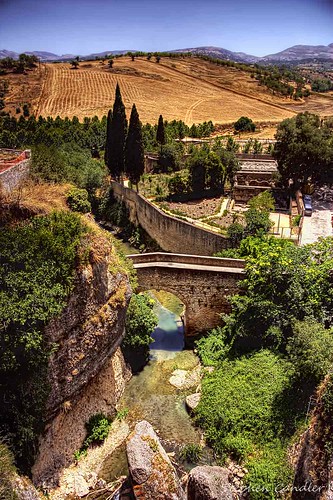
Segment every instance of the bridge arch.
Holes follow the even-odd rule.
[[[185,335],[190,336],[206,331],[221,323],[221,314],[230,312],[229,296],[239,292],[239,280],[244,277],[244,261],[239,259],[222,259],[214,257],[209,257],[180,254],[170,254],[161,252],[128,256],[132,260],[137,273],[138,283],[138,291],[141,292],[155,289],[167,291],[177,296],[185,305]]]

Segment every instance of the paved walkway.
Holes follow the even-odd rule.
[[[319,237],[325,237],[333,235],[332,230],[331,217],[333,213],[333,202],[318,201],[314,200],[313,203],[313,212],[311,217],[305,215],[304,219],[301,240],[301,245],[303,245],[316,242]]]

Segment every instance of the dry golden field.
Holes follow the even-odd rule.
[[[76,116],[81,119],[86,116],[104,116],[113,104],[116,83],[119,83],[128,115],[133,102],[137,106],[142,122],[155,123],[161,113],[166,120],[182,119],[189,125],[211,119],[215,123],[232,123],[243,115],[248,116],[255,121],[270,122],[270,126],[305,109],[311,109],[322,114],[329,114],[332,100],[312,97],[305,103],[299,104],[272,94],[257,84],[256,80],[251,78],[249,73],[233,68],[223,67],[195,58],[176,59],[162,58],[159,64],[153,60],[148,61],[144,58],[138,58],[133,62],[126,56],[115,60],[113,70],[108,67],[107,61],[81,62],[77,70],[71,68],[70,63],[52,63],[44,64],[26,76],[9,75],[10,90],[7,100],[9,110],[14,111],[17,106],[28,101],[36,116],[71,117]]]

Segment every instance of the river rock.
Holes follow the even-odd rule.
[[[201,393],[195,393],[186,397],[186,401],[185,399],[187,409],[191,412],[193,412],[199,404],[201,396]]]
[[[197,386],[200,384],[201,376],[201,366],[199,363],[194,369],[189,371],[187,370],[179,370],[181,369],[174,370],[169,380],[170,384],[179,389],[189,389]]]
[[[188,500],[232,500],[234,499],[232,488],[229,482],[229,473],[227,469],[216,466],[198,466],[193,468],[189,474],[188,483]]]
[[[136,425],[135,429],[129,437],[127,443],[126,449],[129,468],[130,473],[133,484],[133,490],[136,499],[145,500],[185,500],[185,494],[180,484],[180,481],[172,464],[167,454],[161,444],[158,437],[150,423],[146,421],[141,421]]]
[[[40,494],[35,488],[28,478],[24,477],[20,477],[19,475],[15,474],[11,482],[12,489],[15,496],[15,499],[20,500],[40,500],[43,498]],[[1,484],[0,487],[0,498],[6,498],[1,496]],[[14,498],[14,497],[10,496],[9,498]]]

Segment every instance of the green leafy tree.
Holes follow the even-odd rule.
[[[248,236],[261,236],[269,232],[273,224],[270,220],[269,212],[259,210],[254,208],[250,208],[245,214],[245,219],[246,223],[245,234]]]
[[[292,363],[296,370],[299,377],[303,379],[308,379],[312,380],[316,383],[320,382],[333,366],[333,334],[332,330],[325,329],[323,325],[317,322],[313,319],[306,319],[306,320],[293,322],[292,327],[292,334],[288,342],[286,350]]]
[[[142,132],[142,128],[138,113],[135,104],[133,104],[130,119],[125,149],[125,170],[132,184],[135,184],[138,190],[138,183],[142,174],[144,173],[144,152]]]
[[[191,189],[193,193],[202,194],[206,186],[206,181],[207,159],[207,151],[201,150],[196,152],[192,155],[188,161],[189,175],[189,181]]]
[[[300,113],[295,117],[285,120],[278,126],[276,136],[276,142],[274,150],[274,156],[277,160],[282,182],[288,186],[290,180],[292,180],[295,190],[300,187],[309,182],[319,185],[333,182],[333,132],[326,124],[321,122],[320,118],[316,115],[308,113]]]
[[[225,177],[225,169],[218,155],[214,152],[210,152],[207,156],[207,162],[206,166],[207,172],[207,186],[211,189],[215,190],[219,190],[223,189],[224,185]]]
[[[125,166],[125,144],[127,132],[127,122],[125,110],[125,107],[122,100],[119,84],[117,83],[111,124],[110,129],[110,134],[107,147],[108,153],[108,161],[107,165],[109,169],[111,176],[115,177],[118,181],[123,174]]]
[[[261,211],[269,212],[273,212],[275,208],[275,203],[274,198],[270,192],[269,191],[265,191],[255,196],[249,200],[248,204],[250,208],[255,209]]]
[[[255,127],[256,128],[254,123],[250,118],[242,116],[242,117],[237,120],[234,125],[235,130],[239,132],[251,132],[255,131]]]
[[[158,321],[156,314],[153,312],[154,300],[147,294],[133,294],[128,308],[126,320],[126,334],[123,343],[124,346],[136,349],[147,349],[152,341],[151,334],[157,325]]]

